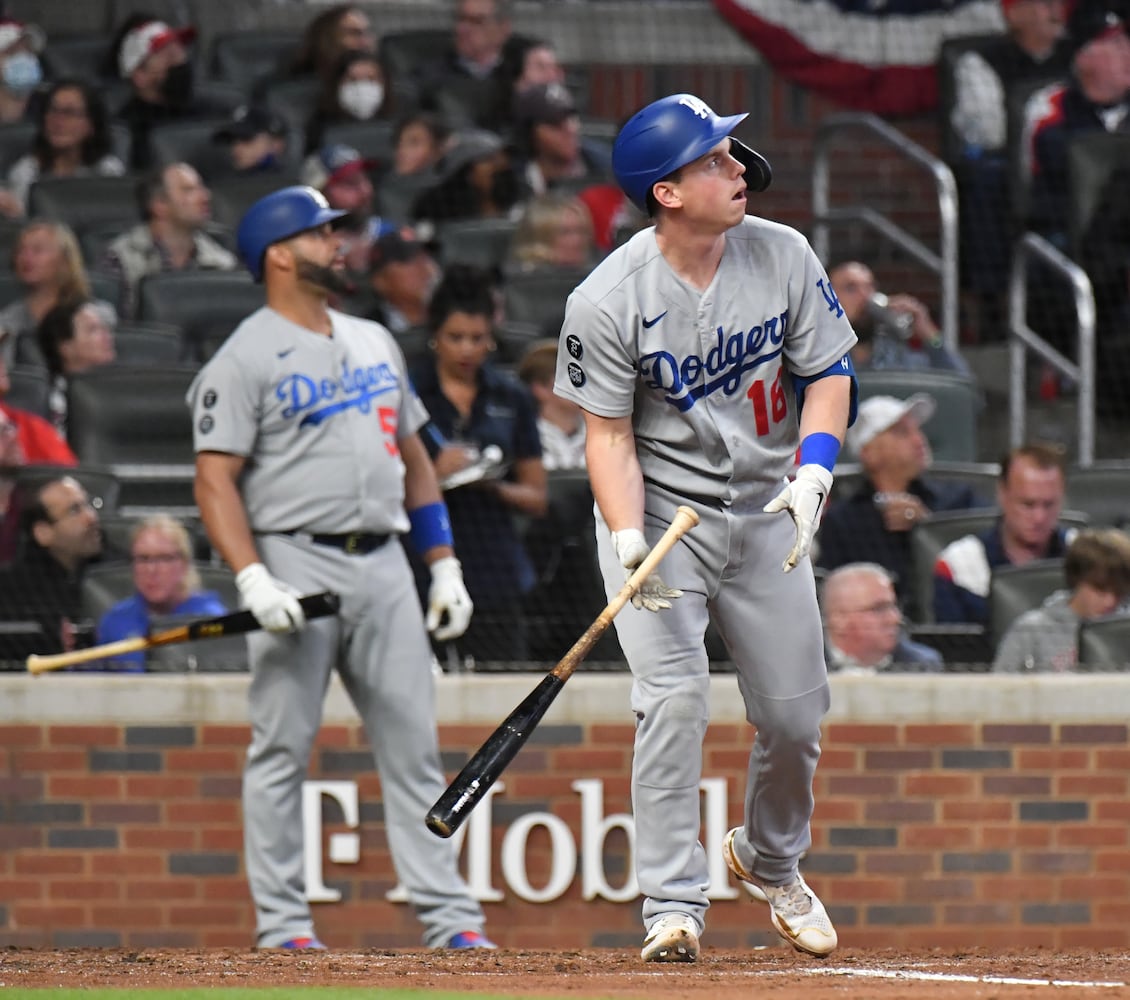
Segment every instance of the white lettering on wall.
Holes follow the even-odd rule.
[[[577,876],[578,839],[565,821],[549,812],[531,812],[518,817],[505,832],[500,851],[501,875],[507,889],[520,899],[530,902],[551,902],[567,892]],[[580,845],[582,899],[627,902],[639,896],[635,870],[635,830],[633,818],[626,813],[604,815],[603,779],[579,779],[570,785],[581,798]],[[359,827],[358,785],[354,781],[307,781],[303,790],[304,865],[307,897],[310,902],[340,902],[341,894],[323,884],[321,797],[326,794],[340,803],[348,829]],[[492,853],[493,798],[506,789],[500,781],[491,788],[450,841],[452,849],[463,858],[466,882],[474,898],[484,903],[504,900],[506,893],[495,886]],[[739,892],[732,886],[720,847],[728,827],[728,786],[725,778],[708,778],[701,781],[703,829],[709,864],[709,900],[737,899]],[[540,827],[548,836],[551,862],[548,878],[540,888],[531,882],[527,861],[530,836]],[[609,883],[604,862],[604,849],[608,835],[621,829],[626,837],[625,882],[618,889]],[[329,861],[335,864],[355,864],[360,862],[360,839],[357,833],[333,833],[329,839]],[[407,890],[399,884],[385,895],[390,902],[408,902]],[[421,836],[432,836],[421,824]]]

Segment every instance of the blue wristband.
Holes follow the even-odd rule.
[[[420,555],[437,546],[454,546],[453,534],[445,502],[439,501],[407,512],[410,523],[410,538],[413,546]]]
[[[816,464],[832,472],[840,449],[840,442],[834,435],[823,432],[808,434],[801,442],[799,464]]]

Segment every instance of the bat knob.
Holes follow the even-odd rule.
[[[450,837],[454,831],[452,827],[439,816],[433,813],[429,813],[426,819],[426,824],[429,830],[438,836],[445,839]]]

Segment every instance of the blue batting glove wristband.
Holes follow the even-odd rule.
[[[407,512],[410,523],[410,539],[417,552],[421,555],[434,547],[444,545],[454,547],[453,534],[445,502],[439,501]]]
[[[834,435],[823,432],[811,433],[803,439],[800,445],[799,465],[816,464],[832,472],[841,446],[839,441]]]

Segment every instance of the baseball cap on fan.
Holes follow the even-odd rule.
[[[513,116],[518,125],[535,125],[539,124],[558,125],[577,113],[577,109],[572,96],[564,85],[555,82],[530,87],[519,92],[514,99]]]
[[[920,426],[932,417],[936,408],[936,402],[932,396],[924,393],[915,393],[905,399],[900,399],[887,395],[872,396],[859,403],[856,421],[847,431],[846,440],[850,449],[857,454],[876,437],[892,427],[908,414],[912,415]]]
[[[342,143],[325,146],[308,156],[303,164],[301,182],[320,191],[333,182],[343,180],[359,172],[368,171],[379,165],[379,161],[366,158],[357,150]]]
[[[0,20],[0,54],[5,52],[20,42],[24,42],[30,51],[37,54],[42,52],[46,42],[45,32],[39,26],[5,18]]]
[[[192,26],[173,28],[163,21],[148,21],[129,31],[122,40],[119,51],[118,66],[121,77],[127,79],[150,56],[172,43],[179,42],[184,45],[192,43],[197,38],[197,29]]]

